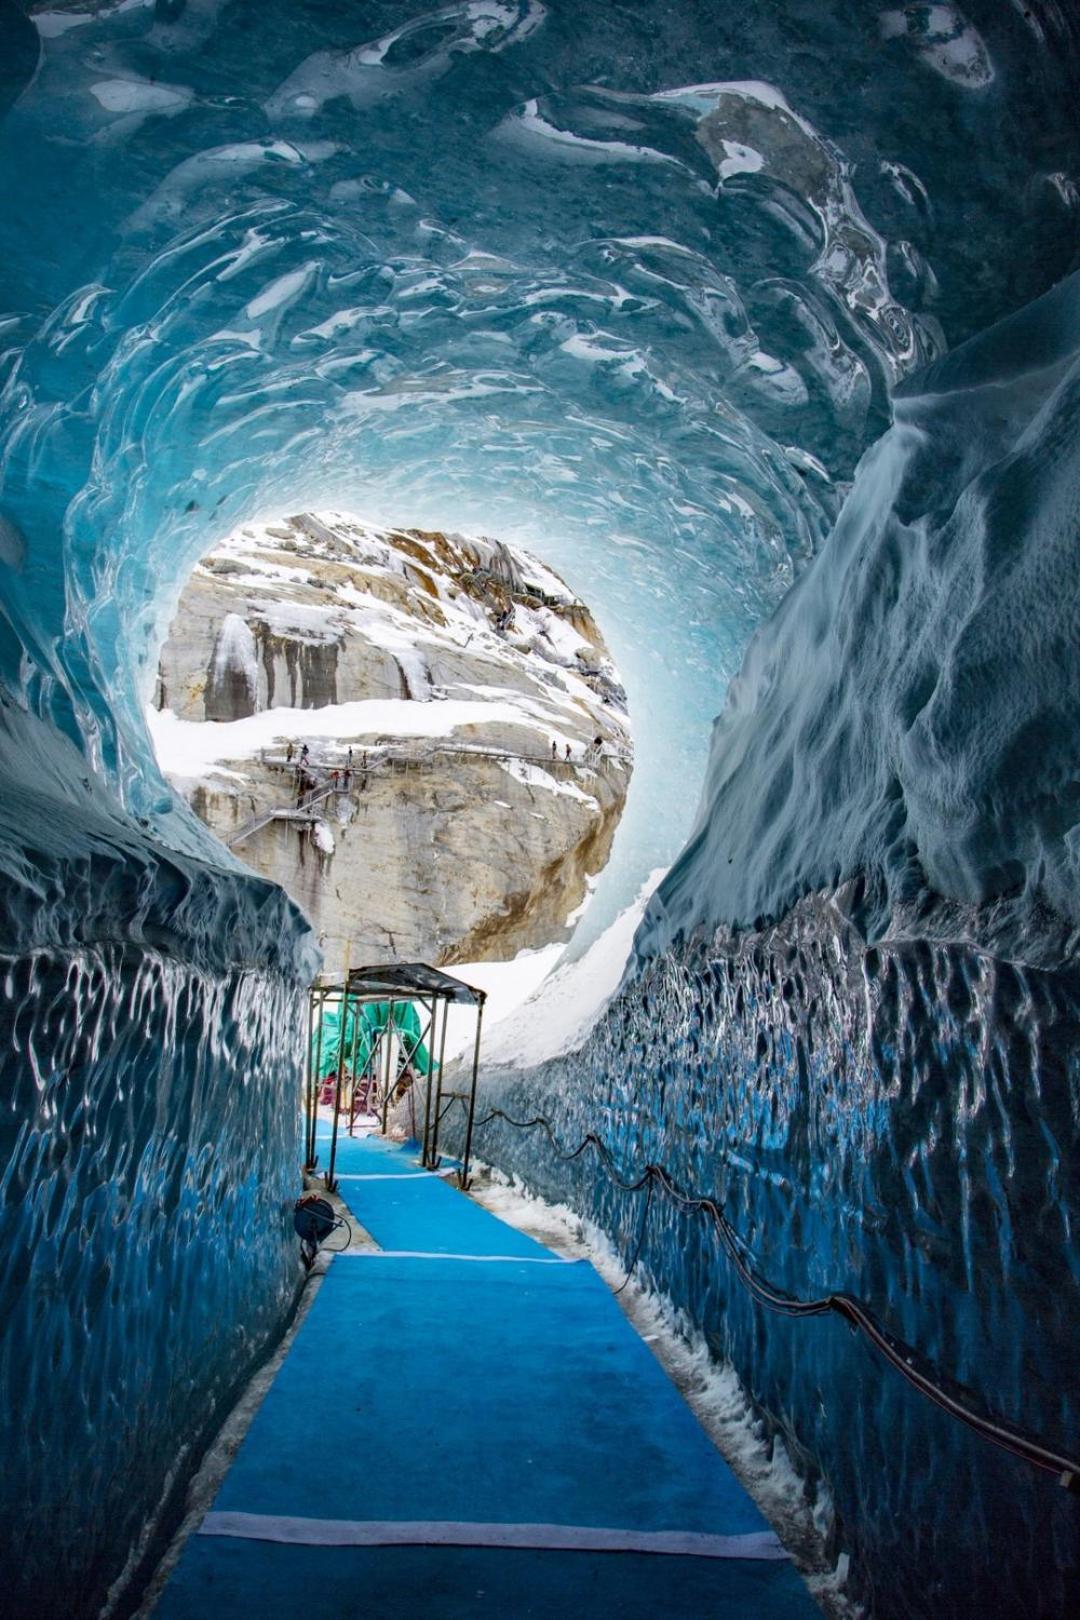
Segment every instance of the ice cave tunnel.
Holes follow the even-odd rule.
[[[164,633],[191,567],[237,525],[275,513],[342,507],[381,521],[502,536],[546,559],[598,609],[629,692],[638,756],[625,819],[587,926],[601,932],[658,865],[670,868],[640,923],[620,990],[576,1050],[542,1063],[485,1066],[481,1093],[514,1115],[544,1113],[567,1144],[594,1133],[627,1179],[654,1163],[680,1188],[717,1200],[757,1270],[789,1298],[854,1297],[987,1421],[1033,1436],[1048,1467],[998,1447],[912,1386],[849,1322],[765,1311],[711,1231],[657,1195],[647,1213],[586,1154],[566,1163],[543,1136],[493,1122],[477,1150],[539,1194],[587,1216],[742,1384],[764,1449],[785,1452],[814,1513],[842,1612],[888,1619],[1075,1614],[1079,1536],[1067,1461],[1079,1453],[1076,1148],[1080,1117],[1080,598],[1078,594],[1080,15],[1070,0],[754,0],[3,0],[0,4],[0,834],[2,853],[2,1606],[11,1616],[131,1615],[180,1516],[188,1477],[246,1379],[281,1336],[301,1282],[291,1211],[300,1184],[297,1080],[316,944],[301,912],[227,853],[168,788],[151,753],[143,711]]]

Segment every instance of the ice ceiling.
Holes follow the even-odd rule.
[[[639,785],[623,840],[635,870],[671,858],[686,830],[703,764],[705,732],[753,627],[773,609],[827,532],[859,455],[887,424],[889,392],[907,373],[1052,283],[1067,267],[1077,224],[1064,12],[1051,4],[905,7],[784,2],[747,7],[482,0],[456,4],[122,0],[116,4],[37,6],[5,14],[5,137],[0,155],[3,504],[12,619],[7,682],[79,740],[129,804],[172,841],[188,841],[149,766],[136,697],[186,569],[232,525],[255,514],[336,503],[384,520],[495,532],[545,553],[597,605],[627,678],[639,736]]]

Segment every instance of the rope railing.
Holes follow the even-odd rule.
[[[768,1282],[758,1271],[752,1253],[715,1198],[683,1193],[663,1166],[648,1162],[635,1180],[622,1174],[605,1142],[590,1131],[573,1150],[564,1149],[544,1115],[520,1121],[497,1107],[475,1121],[474,1132],[499,1119],[517,1130],[543,1129],[557,1157],[570,1163],[592,1148],[610,1180],[627,1194],[648,1190],[647,1214],[654,1186],[680,1211],[708,1216],[742,1285],[767,1310],[796,1319],[836,1314],[865,1336],[882,1357],[922,1395],[992,1443],[1040,1469],[1057,1475],[1061,1485],[1073,1492],[1080,1490],[1080,1459],[1044,1441],[1019,1426],[981,1411],[975,1392],[940,1371],[914,1347],[890,1331],[867,1305],[850,1293],[837,1291],[803,1300]],[[623,1288],[640,1256],[644,1234],[644,1220],[632,1261]]]
[[[429,766],[444,758],[464,758],[523,763],[549,768],[555,765],[558,775],[612,765],[623,768],[633,760],[629,750],[610,745],[597,749],[589,747],[567,759],[563,753],[553,755],[544,751],[524,751],[473,744],[452,744],[424,739],[411,742],[371,743],[361,750],[361,760],[348,768],[352,777],[372,774],[394,765]],[[335,769],[342,773],[347,768],[335,759],[309,757],[302,767],[310,774],[320,773],[328,777]],[[299,761],[262,749],[259,758],[265,766],[293,773],[298,767]]]

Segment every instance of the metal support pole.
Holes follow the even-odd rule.
[[[318,1099],[321,1080],[321,1062],[323,1043],[323,1028],[326,999],[326,990],[320,987],[319,994],[319,1024],[315,1064],[311,1097],[311,1107],[307,1163],[306,1167],[309,1172],[313,1172],[317,1164],[317,1151],[316,1147]]]
[[[327,1190],[332,1193],[337,1187],[334,1177],[339,1124],[339,1116],[341,1097],[344,1061],[343,1052],[345,1041],[345,1022],[347,1018],[348,999],[347,994],[342,997],[342,1024],[339,1036],[339,1057],[335,1083],[333,1117],[329,1165],[325,1183]]]
[[[312,1045],[314,1014],[314,988],[309,988],[307,1008],[307,1036],[305,1050],[304,1127],[304,1163],[306,1168],[310,1159],[311,1141],[311,1118],[313,1111],[312,1099],[313,1089],[313,1062]]]
[[[387,1003],[387,1020],[384,1030],[384,1051],[383,1055],[384,1087],[381,1130],[384,1137],[387,1133],[388,1115],[390,1096],[391,1047],[393,1038],[394,1010],[396,1003],[393,999]]]
[[[353,1007],[354,1025],[350,1064],[352,1080],[350,1095],[349,1124],[349,1133],[352,1137],[356,1108],[356,1062],[360,1023],[360,1001],[354,998]]]
[[[339,1118],[345,1059],[349,995],[348,991],[351,948],[351,940],[346,938],[345,949],[343,987],[341,1001],[341,1018],[338,1034],[338,1056],[334,1095],[333,1119],[329,1165],[325,1184],[329,1193],[337,1190],[334,1176],[339,1126]]]
[[[421,1000],[421,1004],[428,1015],[428,1023],[426,1027],[422,1027],[413,1044],[409,1060],[413,1073],[413,1081],[409,1088],[409,1114],[411,1130],[411,1140],[415,1141],[417,1132],[416,1115],[416,1091],[421,1078],[417,1066],[419,1052],[427,1037],[429,1052],[429,1064],[436,1036],[435,1024],[437,1012],[438,999],[437,992],[432,992],[430,1008]],[[422,1144],[421,1163],[423,1164],[424,1147]]]
[[[459,1180],[462,1189],[467,1190],[469,1182],[469,1169],[475,1112],[479,1057],[484,1003],[483,999],[478,1003],[477,1020],[466,1136],[462,1167]]]
[[[426,1076],[425,1095],[424,1128],[421,1163],[424,1168],[430,1168],[429,1140],[430,1132],[433,1070],[429,1061],[429,1068]],[[435,1037],[434,1030],[434,1012],[433,1015],[432,1038],[432,1050],[434,1050]],[[438,998],[433,996],[433,1009],[438,1007]],[[444,1011],[444,1035],[445,1033],[445,1009]]]
[[[305,1171],[312,1168],[313,1138],[313,1122],[316,1110],[318,1058],[318,1041],[321,1034],[321,995],[317,986],[313,986],[311,993],[312,1027],[312,1038],[313,1048],[309,1053],[309,1066],[310,1084],[306,1099],[305,1136]],[[315,1021],[318,1017],[318,1035],[315,1029]]]
[[[438,1068],[438,1074],[440,1078],[440,1085],[445,1062],[445,1051],[450,1001],[447,997],[442,1003],[443,1013],[441,1035],[439,1047]],[[428,1097],[430,1101],[431,1081],[431,1073],[429,1069]],[[434,1054],[434,1038],[431,1049]],[[434,1167],[433,1163],[430,1167]]]
[[[430,1161],[428,1168],[434,1170],[438,1168],[439,1161],[438,1148],[438,1138],[442,1115],[442,1086],[443,1072],[441,1064],[437,1073],[433,1128]],[[445,1012],[444,1014],[444,1034],[445,1032]]]

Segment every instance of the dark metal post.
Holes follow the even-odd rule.
[[[306,1167],[309,1172],[314,1171],[318,1159],[316,1146],[318,1098],[321,1079],[321,1061],[323,1042],[323,1016],[325,1011],[326,997],[326,989],[319,987],[319,1024],[315,1065],[311,1095],[311,1110],[309,1126],[308,1162]]]
[[[450,1001],[448,997],[443,999],[443,1017],[438,1060],[438,1072],[440,1079],[440,1085],[445,1062],[445,1049]],[[434,1055],[434,1041],[431,1051]],[[429,1076],[429,1097],[430,1095],[430,1074]]]
[[[427,1036],[429,1069],[425,1089],[425,1139],[422,1147],[421,1164],[425,1166],[428,1109],[430,1105],[430,1074],[434,1059],[434,1054],[437,1035],[437,1019],[439,1000],[438,991],[432,991]],[[418,1054],[420,1046],[424,1044],[424,1037],[421,1033],[414,1049],[414,1060]],[[415,1092],[416,1080],[410,1091],[411,1105]],[[415,1108],[412,1115],[415,1135]],[[414,1073],[418,1072],[414,1063]]]
[[[428,1167],[433,1170],[437,1169],[439,1160],[438,1151],[438,1140],[442,1114],[442,1087],[443,1071],[440,1065],[437,1076],[431,1152],[431,1161]]]
[[[424,1144],[418,1159],[427,1171],[431,1166],[431,1153],[429,1153],[429,1140],[431,1140],[431,1083],[434,1078],[434,1064],[427,1064],[427,1073],[424,1077]],[[431,1048],[432,1052],[436,1047],[436,1038],[432,1026]],[[445,1010],[443,1015],[445,1020]]]
[[[341,1007],[338,1037],[338,1053],[335,1083],[333,1117],[330,1157],[326,1185],[328,1192],[336,1191],[334,1174],[339,1126],[339,1118],[345,1059],[349,997],[349,975],[351,952],[351,939],[347,938],[345,944],[343,981],[341,995]]]
[[[330,1154],[328,1170],[325,1183],[327,1190],[332,1193],[337,1190],[334,1176],[339,1124],[339,1117],[343,1072],[344,1026],[339,1041],[339,1060],[335,1083],[334,1106]],[[347,1010],[348,1000],[346,995],[342,1000],[343,1019]]]
[[[360,1023],[360,1003],[358,998],[353,999],[354,1028],[350,1062],[352,1080],[350,1093],[349,1128],[349,1134],[352,1135],[356,1108],[356,1061]]]
[[[430,1168],[429,1141],[430,1132],[433,1070],[431,1063],[426,1077],[425,1096],[424,1129],[421,1161],[423,1168]],[[433,995],[432,1051],[433,1053],[435,1037],[434,1028],[435,1011],[438,1005],[438,997]],[[445,1036],[445,1002],[444,1004],[444,1038]]]
[[[307,1033],[305,1052],[305,1084],[303,1101],[304,1111],[304,1141],[305,1169],[310,1159],[310,1148],[313,1080],[312,1075],[313,1058],[312,1053],[312,1044],[314,1013],[314,987],[310,987],[308,996],[306,1029]]]
[[[387,1004],[387,1020],[384,1030],[384,1053],[383,1057],[384,1077],[384,1091],[382,1113],[382,1135],[385,1136],[387,1132],[388,1115],[390,1096],[390,1076],[394,1022],[394,1009],[397,1003],[391,999]]]
[[[345,1059],[345,1048],[348,1006],[347,969],[346,980],[341,1000],[341,1022],[339,1028],[339,1041],[337,1071],[335,1081],[332,1132],[329,1164],[325,1184],[329,1193],[337,1190],[334,1175],[339,1125],[339,1118]]]
[[[460,1185],[463,1190],[467,1190],[469,1181],[469,1170],[475,1113],[479,1055],[484,1004],[483,997],[478,1004],[472,1075],[465,1145],[460,1180]]]

